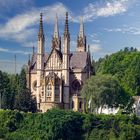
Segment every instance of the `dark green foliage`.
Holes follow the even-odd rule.
[[[131,47],[129,50],[129,48],[125,48],[125,49],[106,57],[102,59],[98,59],[100,60],[95,63],[96,74],[110,74],[116,77],[121,85],[125,91],[127,93],[130,95],[139,95],[140,93],[140,71],[139,73],[140,67],[140,52],[135,49]]]
[[[7,109],[16,109],[27,112],[28,111],[35,112],[36,110],[36,100],[32,98],[30,90],[27,88],[26,77],[25,69],[22,69],[20,75],[10,75],[6,73],[0,71],[0,108]]]
[[[130,99],[130,98],[123,90],[116,79],[113,76],[109,75],[96,75],[98,76],[93,76],[89,79],[86,82],[83,87],[81,92],[82,96],[86,99],[87,107],[89,106],[89,101],[91,102],[90,107],[90,111],[95,113],[99,112],[99,108],[101,108],[101,112],[104,105],[107,105],[109,107],[118,107],[125,108],[127,105]],[[129,106],[130,108],[132,107],[130,106]]]
[[[0,108],[9,109],[13,109],[13,102],[14,94],[15,93],[11,92],[11,88],[10,84],[11,80],[10,82],[11,79],[10,76],[6,73],[0,71]]]
[[[27,140],[25,139],[34,140],[139,140],[140,136],[140,118],[139,118],[135,116],[121,115],[102,115],[84,114],[76,112],[62,110],[54,109],[52,110],[51,110],[46,113],[23,113],[16,111],[8,111],[10,110],[4,111],[0,110],[0,138],[3,138],[9,140]]]

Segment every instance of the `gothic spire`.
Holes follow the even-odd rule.
[[[43,26],[43,22],[42,17],[43,16],[41,12],[40,15],[40,25],[39,30],[38,37],[43,37],[44,38]]]
[[[53,37],[55,38],[59,38],[59,34],[58,23],[58,18],[56,13],[55,24],[54,29],[54,33]]]
[[[79,37],[85,38],[84,37],[84,29],[83,18],[81,16],[80,26]]]
[[[69,35],[69,31],[68,18],[68,12],[66,12],[65,27],[64,32],[64,37],[70,36]]]
[[[52,40],[52,48],[57,48],[55,49],[61,50],[61,38],[59,36],[58,21],[58,18],[56,14],[54,29],[54,32]]]
[[[86,51],[86,37],[84,33],[84,29],[83,18],[81,17],[80,23],[80,27],[79,34],[77,40],[77,51],[84,52]]]

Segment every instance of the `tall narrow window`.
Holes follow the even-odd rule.
[[[48,83],[46,86],[46,101],[51,101],[52,91],[52,87],[51,83]]]
[[[48,85],[46,87],[46,96],[50,97],[52,92],[52,86],[49,82]]]

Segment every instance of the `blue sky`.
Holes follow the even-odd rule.
[[[51,38],[53,34],[54,23],[56,12],[59,20],[59,29],[61,37],[63,37],[64,24],[65,12],[68,11],[69,13],[69,24],[71,39],[71,51],[75,50],[76,45],[77,35],[79,31],[79,22],[81,15],[84,20],[85,29],[85,33],[87,37],[87,42],[90,46],[91,52],[93,59],[97,60],[101,57],[103,57],[107,54],[113,53],[125,47],[135,47],[140,50],[140,0],[0,0],[0,70],[6,71],[12,73],[14,72],[14,56],[16,53],[17,59],[17,71],[20,71],[21,65],[26,64],[29,56],[32,52],[32,46],[37,47],[37,38],[39,23],[39,16],[41,11],[43,14],[44,25],[45,39],[45,48],[47,52],[50,51],[51,45]]]

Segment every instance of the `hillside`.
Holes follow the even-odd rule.
[[[126,92],[130,95],[139,95],[140,93],[140,52],[133,48],[126,48],[123,50],[121,50],[118,52],[105,57],[106,58],[98,59],[100,60],[95,63],[96,74],[110,74],[116,77],[121,85],[125,91]]]

